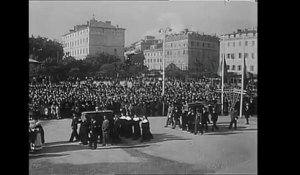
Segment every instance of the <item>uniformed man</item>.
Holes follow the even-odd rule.
[[[97,132],[98,124],[94,118],[91,118],[90,131],[90,140],[89,145],[91,149],[96,149],[97,147],[97,139],[98,137]]]
[[[73,116],[71,124],[72,131],[71,136],[69,140],[69,142],[73,142],[74,136],[75,138],[75,142],[79,141],[79,136],[77,131],[79,118],[77,117],[75,113],[73,113]]]
[[[103,140],[102,146],[106,146],[106,141],[108,140],[109,128],[109,121],[105,115],[104,118],[102,125]]]

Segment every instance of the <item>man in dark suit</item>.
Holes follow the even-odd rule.
[[[89,145],[91,149],[96,149],[97,147],[97,139],[98,137],[97,132],[98,124],[94,118],[91,118],[90,131],[90,140]]]
[[[105,115],[104,118],[102,125],[103,140],[102,146],[106,146],[106,141],[108,140],[109,128],[109,121]]]
[[[250,106],[248,102],[247,101],[245,108],[245,114],[246,124],[249,125],[250,109]]]
[[[208,118],[209,114],[209,113],[206,107],[203,107],[203,114],[202,112],[203,116],[202,115],[203,118],[201,122],[203,127],[205,126],[205,131],[208,131],[208,124],[209,116]]]
[[[217,131],[218,129],[218,128],[216,124],[216,123],[218,119],[218,114],[214,106],[212,109],[211,115],[211,119],[213,123],[212,127],[212,131],[214,131],[214,127]]]
[[[71,124],[72,131],[71,136],[69,140],[69,142],[73,142],[74,136],[76,140],[75,140],[76,142],[79,141],[79,136],[77,132],[78,124],[78,122],[79,118],[75,115],[77,114],[73,113],[73,116]]]
[[[231,108],[230,113],[231,121],[228,129],[231,129],[233,124],[234,124],[234,129],[237,129],[237,125],[238,113],[237,109],[233,108]]]

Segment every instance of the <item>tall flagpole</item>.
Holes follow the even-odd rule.
[[[242,70],[242,74],[241,87],[241,91],[240,106],[240,118],[242,117],[242,113],[243,99],[244,83],[244,77],[245,61],[245,39],[243,34],[243,57]]]
[[[223,57],[221,54],[222,60],[221,59],[222,69],[222,73],[221,80],[222,78],[221,89],[221,111],[222,109],[221,113],[223,116],[224,112],[224,71],[225,63],[224,65],[225,55],[225,46],[224,39],[224,35],[222,36],[223,50]]]
[[[163,69],[163,73],[162,88],[162,95],[164,98],[165,92],[165,53],[166,37],[166,33],[171,31],[171,28],[167,27],[166,29],[161,29],[160,28],[159,33],[163,33],[163,59],[162,57],[163,61],[162,59]],[[162,114],[164,117],[164,99],[163,102],[163,110]]]

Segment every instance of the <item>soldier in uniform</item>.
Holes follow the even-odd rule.
[[[102,146],[106,146],[106,141],[108,140],[109,128],[109,121],[105,115],[104,118],[102,125],[103,140]]]
[[[78,125],[79,119],[76,115],[77,114],[73,113],[73,116],[71,124],[72,131],[71,136],[69,140],[69,142],[73,142],[74,136],[75,138],[75,142],[79,141],[79,136],[77,132]]]
[[[90,131],[90,140],[89,145],[91,149],[96,149],[97,147],[97,139],[98,137],[97,132],[98,124],[94,118],[91,118]]]
[[[214,127],[217,131],[218,129],[218,128],[216,124],[216,123],[218,119],[218,114],[214,106],[212,109],[211,115],[211,119],[213,123],[212,127],[212,131],[214,131]]]

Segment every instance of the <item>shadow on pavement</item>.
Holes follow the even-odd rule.
[[[56,157],[65,156],[69,154],[43,154],[35,153],[30,155],[29,154],[29,159],[45,158],[52,157]]]

